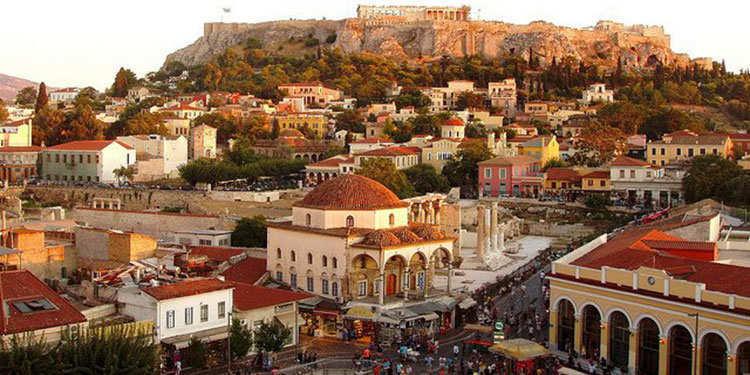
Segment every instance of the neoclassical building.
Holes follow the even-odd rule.
[[[423,299],[437,293],[445,295],[445,290],[439,291],[433,287],[433,278],[436,272],[447,274],[449,287],[451,282],[454,238],[447,236],[435,225],[427,223],[426,216],[433,215],[438,206],[426,205],[424,214],[407,202],[402,201],[392,192],[378,182],[359,175],[343,175],[322,183],[294,205],[291,222],[271,223],[268,227],[268,246],[267,269],[274,279],[317,295],[333,299],[341,303],[353,301],[382,306],[392,302],[413,299]],[[410,218],[418,218],[425,223],[410,222]]]
[[[750,372],[750,268],[718,262],[717,241],[721,224],[721,215],[699,217],[685,215],[672,217],[652,224],[631,228],[617,234],[603,235],[553,263],[550,279],[550,348],[565,352],[575,351],[585,358],[605,358],[608,362],[633,374],[681,375],[686,374],[742,374]]]

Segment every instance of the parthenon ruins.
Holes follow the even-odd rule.
[[[471,8],[467,6],[455,7],[437,7],[415,6],[381,6],[359,5],[357,9],[357,18],[369,21],[376,21],[380,20],[384,21],[403,22],[430,21],[439,21],[443,20],[450,21],[468,21],[470,18],[470,12]]]

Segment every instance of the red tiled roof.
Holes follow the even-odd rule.
[[[613,160],[611,164],[613,166],[651,166],[648,162],[641,160],[636,159],[625,156],[619,156]]]
[[[365,139],[355,140],[350,142],[350,144],[368,144],[387,143],[393,143],[393,140],[386,138],[367,138]]]
[[[610,177],[610,173],[609,171],[601,170],[596,170],[598,171],[593,171],[582,176],[582,178],[590,178],[605,179],[609,179]]]
[[[401,201],[394,193],[377,181],[358,175],[344,175],[324,182],[309,193],[300,201],[293,206],[323,209],[350,210],[370,210],[403,207],[408,207],[407,203]]]
[[[452,117],[444,122],[443,125],[446,126],[465,126],[464,122],[460,118],[454,117]]]
[[[581,175],[576,171],[571,168],[549,168],[546,172],[546,178],[549,180],[556,180],[577,181],[581,181]]]
[[[338,155],[327,159],[325,159],[315,163],[309,164],[308,167],[337,167],[343,163],[352,163],[354,162],[353,158],[345,155]]]
[[[311,295],[304,293],[295,292],[279,289],[269,288],[258,286],[250,285],[243,283],[233,283],[235,287],[233,294],[233,307],[240,311],[246,311],[264,307],[268,307],[309,298]]]
[[[733,140],[733,141],[737,140],[746,141],[750,141],[750,134],[744,133],[730,133],[732,134],[727,134],[729,138]]]
[[[229,260],[230,258],[244,253],[244,250],[240,248],[227,247],[211,246],[188,246],[191,255],[200,255],[205,256],[214,261],[219,262],[224,262]]]
[[[201,294],[233,288],[233,285],[215,278],[208,278],[206,279],[197,279],[187,280],[171,284],[153,287],[143,288],[142,291],[157,300],[164,300]]]
[[[129,150],[133,150],[134,148],[122,142],[114,140],[86,140],[82,141],[74,141],[53,146],[46,148],[49,150],[59,150],[82,151],[98,151],[103,149],[113,143],[116,143]]]
[[[0,147],[0,153],[26,152],[38,152],[44,149],[43,147],[39,146],[9,146],[5,147]]]
[[[395,146],[366,151],[357,155],[363,156],[398,156],[413,155],[417,155],[421,153],[421,149],[417,147]]]
[[[650,240],[643,240],[643,243],[652,248],[659,250],[681,250],[714,251],[716,247],[716,244],[711,242],[689,241]]]
[[[28,270],[10,271],[0,272],[0,297],[4,306],[0,311],[0,333],[4,335],[30,331],[85,322],[86,318],[69,302],[61,297]],[[23,313],[14,306],[13,302],[38,300],[44,298],[53,305],[56,309]]]
[[[239,282],[249,284],[255,284],[266,272],[266,260],[261,258],[247,257],[247,258],[231,266],[222,273],[227,281]]]

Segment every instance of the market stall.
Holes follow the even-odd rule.
[[[508,359],[506,371],[511,374],[522,375],[531,375],[535,373],[536,369],[543,367],[541,361],[550,355],[549,350],[543,346],[535,342],[525,339],[520,338],[516,339],[504,340],[490,347],[490,351]]]

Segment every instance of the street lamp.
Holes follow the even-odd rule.
[[[698,352],[698,338],[699,320],[700,314],[697,312],[693,313],[686,314],[687,316],[695,318],[694,330],[695,334],[695,338],[693,344],[693,350],[694,354],[693,359],[693,375],[697,375],[697,361],[699,353]]]

